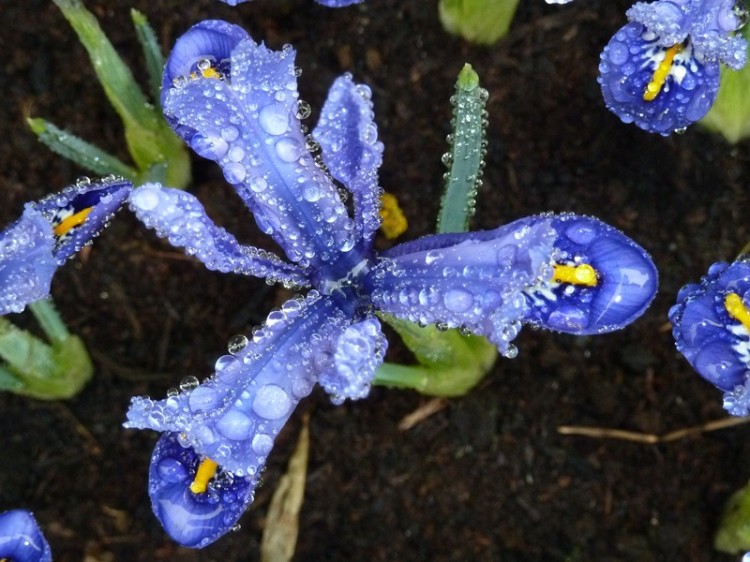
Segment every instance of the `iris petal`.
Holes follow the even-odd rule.
[[[745,304],[748,300],[747,296],[750,289],[750,263],[744,255],[731,264],[720,262],[711,266],[708,273],[699,284],[688,285],[679,292],[677,304],[670,309],[669,318],[673,328],[673,335],[678,349],[701,376],[728,394],[745,385],[750,377],[750,330],[727,312],[726,298],[730,293],[739,296]]]
[[[173,246],[185,248],[188,254],[193,255],[199,259],[211,270],[239,273],[283,282],[288,285],[305,286],[308,282],[302,270],[283,261],[273,253],[252,247],[240,245],[234,237],[224,229],[216,226],[206,214],[202,205],[194,196],[181,190],[165,188],[157,184],[145,184],[131,193],[129,198],[130,208],[145,225],[155,230],[163,238],[167,238]]]
[[[333,177],[343,183],[354,195],[354,214],[357,226],[364,241],[369,243],[382,222],[379,214],[380,202],[377,172],[382,162],[383,144],[377,139],[377,127],[374,121],[370,90],[367,86],[355,84],[349,75],[345,75],[335,81],[329,92],[313,136],[320,144],[324,160]]]
[[[309,394],[327,360],[335,341],[351,322],[331,299],[311,291],[304,300],[291,299],[279,310],[270,313],[263,327],[254,331],[253,338],[243,349],[217,360],[215,374],[196,388],[189,388],[164,400],[154,401],[145,397],[133,398],[125,426],[181,433],[186,445],[193,447],[197,453],[210,458],[227,471],[239,476],[255,475],[263,468],[274,439],[291,415],[299,400]]]
[[[40,530],[37,523],[32,514],[24,510],[13,510],[0,514],[0,560],[8,560],[14,562],[51,562],[51,551],[49,545]]]
[[[193,493],[190,488],[202,458],[189,446],[183,446],[176,433],[166,432],[161,436],[154,449],[149,470],[149,490],[153,511],[165,530],[175,541],[184,546],[194,548],[202,548],[213,542],[231,530],[252,501],[259,475],[240,477],[220,469],[209,483],[206,492]]]
[[[607,107],[626,123],[633,123],[646,131],[667,135],[686,127],[703,117],[715,101],[719,85],[719,62],[701,60],[694,56],[692,45],[688,44],[677,54],[658,95],[651,101],[644,100],[644,92],[653,79],[656,68],[666,55],[663,47],[658,46],[656,37],[649,36],[643,25],[631,22],[619,30],[602,52],[598,78]]]
[[[341,256],[355,249],[356,232],[332,180],[316,162],[309,151],[315,147],[304,135],[297,115],[298,99],[293,49],[288,47],[277,53],[247,38],[233,47],[229,67],[217,69],[224,78],[207,77],[195,69],[185,79],[185,83],[169,89],[164,99],[164,111],[178,132],[191,131],[188,142],[198,152],[220,164],[225,176],[252,211],[259,227],[277,241],[291,260],[305,267],[334,267],[341,277],[353,265]]]

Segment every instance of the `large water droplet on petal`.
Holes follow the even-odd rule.
[[[252,434],[254,427],[254,423],[252,419],[243,413],[235,409],[230,409],[225,415],[216,422],[216,427],[217,431],[229,439],[240,440],[248,439]]]
[[[187,477],[187,470],[184,465],[180,463],[176,458],[167,457],[158,462],[157,470],[160,478],[165,481],[171,483],[178,483],[184,481]]]
[[[258,118],[260,125],[266,133],[273,135],[281,135],[287,131],[289,122],[289,115],[285,107],[279,104],[273,104],[265,107],[261,110]]]
[[[253,411],[261,417],[271,420],[279,419],[285,416],[290,412],[292,405],[291,399],[284,389],[276,385],[268,384],[258,389],[253,404]]]
[[[228,164],[223,167],[223,171],[225,178],[228,182],[232,184],[236,184],[240,183],[246,178],[247,172],[244,166],[239,163],[234,162]]]
[[[443,301],[446,309],[452,312],[464,312],[470,308],[473,304],[474,298],[471,292],[461,289],[451,289],[444,294]]]
[[[288,137],[285,137],[276,142],[275,148],[278,158],[285,162],[294,162],[299,159],[301,152],[301,147],[298,141]]]
[[[266,434],[257,434],[253,439],[251,444],[254,452],[258,455],[264,456],[269,454],[273,446],[273,440],[271,436]]]

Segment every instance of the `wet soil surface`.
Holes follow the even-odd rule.
[[[320,390],[303,402],[279,438],[252,508],[242,517],[240,529],[201,552],[177,547],[163,532],[151,513],[146,487],[148,463],[157,434],[120,428],[131,395],[161,396],[187,375],[207,376],[231,334],[246,333],[289,293],[258,280],[214,273],[163,243],[123,211],[92,248],[69,263],[56,277],[52,293],[71,329],[85,340],[95,359],[96,376],[76,399],[53,403],[0,394],[0,510],[18,506],[34,510],[59,561],[256,561],[269,499],[296,441],[303,413],[311,414],[311,455],[296,560],[718,561],[734,559],[712,551],[712,535],[724,500],[750,476],[747,425],[656,445],[561,435],[560,425],[585,425],[659,434],[725,417],[718,392],[701,380],[675,350],[665,315],[681,285],[698,279],[713,261],[732,259],[750,238],[747,226],[750,144],[732,146],[698,128],[665,140],[624,125],[604,108],[595,82],[599,51],[623,21],[628,2],[578,2],[566,7],[547,6],[542,0],[522,1],[510,35],[492,48],[472,46],[442,31],[435,3],[419,0],[372,0],[353,8],[329,11],[308,0],[259,0],[233,9],[215,0],[86,1],[132,67],[140,69],[140,52],[128,18],[130,4],[147,14],[165,48],[190,25],[209,16],[239,23],[274,49],[291,42],[297,48],[301,96],[317,108],[335,77],[346,71],[373,89],[377,125],[386,148],[380,183],[398,197],[410,222],[404,240],[434,231],[454,79],[464,62],[472,63],[490,93],[487,165],[474,228],[490,228],[542,210],[593,214],[626,232],[650,251],[661,272],[661,292],[648,312],[628,330],[584,339],[526,329],[518,339],[519,358],[500,361],[478,388],[404,432],[398,422],[429,400],[415,393],[378,388],[365,400],[335,408]],[[96,82],[83,49],[55,6],[44,0],[3,0],[0,36],[0,194],[0,226],[19,215],[24,202],[62,188],[84,172],[43,148],[25,126],[25,116],[43,116],[127,159],[119,123]],[[245,241],[262,245],[252,220],[214,166],[195,160],[193,190],[217,220]],[[388,359],[409,362],[409,356],[393,336]]]

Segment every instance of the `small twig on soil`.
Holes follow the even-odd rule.
[[[398,424],[398,429],[401,431],[406,431],[412,428],[425,419],[443,409],[446,405],[446,401],[441,398],[433,398],[433,399],[421,405],[411,413],[403,417]]]
[[[670,442],[705,433],[733,427],[750,422],[750,417],[735,417],[707,422],[698,426],[694,426],[673,431],[660,435],[616,429],[586,426],[558,426],[558,433],[565,435],[575,435],[603,439],[616,439],[646,444],[656,444]]]
[[[96,456],[100,455],[103,449],[96,438],[94,436],[75,416],[67,406],[59,402],[51,404],[52,409],[60,416],[68,420],[72,425],[76,433],[83,438],[87,445],[90,454]]]

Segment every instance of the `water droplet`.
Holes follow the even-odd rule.
[[[201,387],[199,386],[192,391],[188,399],[188,404],[191,410],[195,413],[202,411],[208,411],[218,406],[220,400],[218,394],[214,389],[205,386]]]
[[[160,478],[166,482],[173,483],[178,483],[184,481],[187,477],[187,469],[176,458],[167,457],[158,462],[157,471]]]
[[[214,367],[215,371],[220,372],[227,368],[230,365],[237,361],[235,357],[231,355],[224,355],[219,357],[215,363]]]
[[[511,344],[507,346],[507,348],[503,354],[506,358],[513,359],[517,357],[518,353],[518,349],[515,345]]]
[[[245,178],[247,174],[246,168],[242,164],[235,162],[227,164],[223,167],[223,171],[225,178],[229,183],[233,184],[237,184],[242,182]]]
[[[234,126],[230,125],[225,127],[221,130],[221,137],[228,142],[232,142],[238,138],[239,134],[239,129]]]
[[[307,201],[312,203],[317,201],[320,199],[321,195],[320,189],[318,185],[314,183],[307,183],[303,189],[303,198]]]
[[[228,352],[233,355],[235,355],[240,352],[248,345],[249,341],[247,337],[243,334],[239,334],[231,337],[228,342]]]
[[[311,108],[310,104],[303,100],[298,100],[297,105],[296,117],[299,119],[305,119],[310,116],[311,112]]]
[[[288,137],[284,137],[276,143],[275,148],[277,156],[284,162],[294,162],[299,159],[301,152],[301,148],[299,142],[292,138]]]
[[[473,305],[474,299],[472,292],[462,289],[451,289],[446,292],[443,298],[443,302],[447,310],[458,313],[467,311]]]
[[[249,438],[253,432],[255,424],[253,420],[243,413],[234,408],[228,410],[226,414],[219,419],[216,423],[216,430],[224,436],[230,439],[237,440],[244,440]]]
[[[84,188],[90,186],[91,184],[91,180],[89,177],[85,176],[81,176],[76,179],[75,183],[76,187],[80,188]]]
[[[435,250],[430,250],[425,256],[425,264],[430,265],[435,262],[443,258],[443,254],[439,251]]]
[[[181,390],[185,392],[188,392],[198,387],[199,385],[199,381],[197,377],[190,375],[192,376],[187,376],[182,379],[179,385]]]
[[[244,150],[239,146],[233,146],[228,152],[227,157],[230,161],[235,162],[241,162],[244,157]]]
[[[200,156],[208,159],[215,160],[220,158],[228,151],[228,144],[222,137],[207,137],[201,134],[196,134],[190,141],[191,148]]]
[[[249,184],[252,191],[258,193],[262,192],[266,190],[268,186],[268,182],[264,177],[260,176],[255,176],[250,180]]]
[[[257,455],[265,456],[269,454],[272,449],[273,445],[273,439],[270,435],[264,434],[257,434],[253,439],[251,444],[254,451]]]
[[[269,420],[276,420],[284,417],[291,411],[292,405],[291,399],[284,389],[276,385],[268,384],[258,389],[253,404],[253,411],[259,416]]]
[[[285,107],[279,104],[273,104],[265,107],[261,110],[258,118],[260,125],[266,133],[273,135],[281,135],[287,131],[289,123],[289,115]]]

